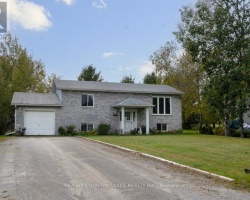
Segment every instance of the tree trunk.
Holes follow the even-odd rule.
[[[230,128],[229,117],[227,114],[225,117],[225,136],[230,136]]]
[[[240,126],[241,134],[241,138],[244,138],[244,134],[243,121],[243,115],[241,115],[240,118]]]
[[[199,126],[199,132],[201,135],[202,131],[202,122],[203,118],[202,117],[202,113],[200,113]]]

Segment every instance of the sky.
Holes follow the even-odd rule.
[[[52,72],[66,80],[77,80],[82,68],[91,64],[95,67],[97,72],[101,71],[101,74],[105,81],[112,82],[120,82],[123,76],[132,75],[135,79],[135,83],[141,83],[146,73],[152,72],[154,68],[149,59],[152,54],[167,42],[175,39],[172,32],[177,30],[177,25],[180,21],[180,14],[179,9],[186,5],[191,5],[196,0],[7,0],[9,28],[10,33],[18,38],[21,45],[26,48],[35,59],[40,60],[44,63],[46,72],[49,76]]]

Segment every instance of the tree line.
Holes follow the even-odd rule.
[[[175,40],[166,42],[159,49],[152,53],[149,59],[155,67],[154,71],[145,75],[143,79],[143,84],[166,84],[185,92],[182,96],[182,104],[183,128],[191,128],[198,127],[201,131],[202,125],[210,125],[221,124],[225,126],[225,135],[230,136],[230,121],[238,118],[241,130],[241,137],[243,137],[243,116],[249,109],[250,87],[250,0],[197,0],[194,6],[183,6],[180,11],[181,19],[176,32],[174,32]],[[0,43],[0,134],[6,131],[7,125],[13,122],[13,116],[14,108],[9,105],[14,92],[50,92],[54,78],[61,78],[54,74],[46,76],[44,65],[41,60],[36,60],[19,44],[17,39],[8,34],[5,40]],[[80,81],[104,81],[100,71],[98,73],[93,65],[86,65],[82,70],[77,78]],[[131,74],[122,78],[121,83],[134,83],[135,79]]]

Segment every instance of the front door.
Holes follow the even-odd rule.
[[[124,115],[124,131],[126,132],[130,132],[130,131],[135,129],[136,127],[137,129],[137,114],[136,110],[125,110]]]
[[[130,132],[133,128],[133,127],[132,112],[130,111],[125,111],[124,115],[125,113],[124,120],[124,131],[126,132]]]

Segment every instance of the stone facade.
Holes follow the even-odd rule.
[[[115,110],[113,106],[131,97],[132,98],[140,99],[144,101],[152,104],[152,95],[148,94],[137,94],[117,93],[95,92],[73,91],[62,91],[62,107],[57,110],[57,114],[58,118],[56,125],[56,127],[69,125],[74,124],[79,131],[81,127],[81,123],[85,123],[94,124],[95,129],[99,124],[103,122],[111,125],[112,130],[119,130],[119,120],[120,122],[119,110],[117,110],[118,115],[114,117]],[[157,123],[164,123],[168,124],[168,131],[181,129],[182,125],[181,106],[181,101],[180,96],[168,96],[172,98],[171,99],[172,111],[171,115],[152,115],[152,108],[149,108],[150,112],[149,118],[150,122],[150,128],[155,128]],[[94,94],[94,107],[82,107],[81,104],[82,94]],[[136,109],[138,114],[138,127],[146,124],[146,114],[145,109]]]
[[[152,97],[156,95],[144,94],[113,93],[103,92],[95,92],[73,91],[61,91],[62,107],[16,107],[16,125],[17,129],[19,126],[24,127],[24,116],[25,110],[44,110],[55,111],[56,117],[55,121],[56,133],[60,126],[75,125],[77,131],[81,130],[81,124],[83,123],[94,124],[95,129],[99,124],[103,122],[111,125],[112,131],[119,129],[120,118],[119,109],[116,110],[117,114],[118,115],[114,115],[116,109],[113,106],[131,97],[132,98],[140,99],[151,104],[152,104]],[[173,96],[161,95],[166,97],[166,96],[171,98],[171,109],[172,111],[171,115],[152,115],[152,108],[149,108],[149,116],[150,128],[155,128],[157,123],[161,123],[168,124],[168,131],[171,131],[181,129],[182,125],[181,105],[181,101],[180,96]],[[145,109],[141,108],[132,108],[137,110],[137,127],[144,126],[146,123],[146,113]],[[82,96],[84,94],[94,94],[94,107],[85,107],[81,106]]]

